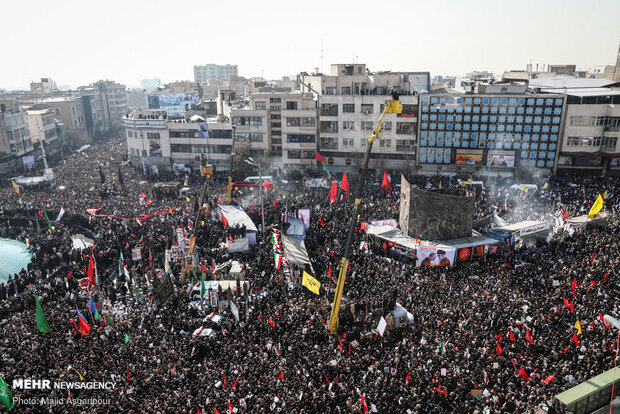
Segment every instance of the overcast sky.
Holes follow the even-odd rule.
[[[262,76],[271,79],[319,68],[328,73],[330,63],[366,63],[369,70],[430,71],[432,75],[462,75],[473,70],[488,70],[499,74],[508,69],[525,69],[525,64],[575,64],[581,68],[615,63],[620,39],[620,0],[494,0],[322,1],[303,2],[289,1],[135,0],[79,1],[73,0],[51,1],[6,1],[2,6],[2,43],[0,65],[0,89],[29,89],[29,82],[50,76],[60,85],[80,86],[101,79],[115,80],[136,87],[141,79],[156,77],[164,82],[193,79],[193,66],[197,64],[237,64],[242,77]]]

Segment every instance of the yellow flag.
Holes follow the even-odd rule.
[[[546,182],[543,187],[543,190],[547,188],[548,188],[549,185],[548,182]]]
[[[319,295],[319,291],[321,286],[321,283],[305,271],[303,271],[303,274],[302,285],[309,289],[312,292],[318,295]]]
[[[191,202],[190,198],[186,196],[186,200],[187,202]]]
[[[73,369],[78,375],[81,381],[85,380],[84,379],[83,377],[77,369],[73,368]]]
[[[581,326],[579,320],[577,320],[574,327],[575,327],[576,330],[577,328],[577,334],[578,336],[581,335]]]
[[[599,194],[595,202],[591,208],[590,212],[589,210],[588,218],[593,218],[602,208],[604,203],[603,198],[600,194]]]
[[[603,195],[603,199],[606,199],[608,194],[608,191],[606,190]]]
[[[17,196],[18,195],[19,195],[20,190],[18,185],[12,180],[11,181],[12,185],[14,190]]]

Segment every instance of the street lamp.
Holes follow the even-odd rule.
[[[264,234],[265,227],[265,223],[264,219],[265,215],[263,202],[262,187],[262,164],[254,160],[254,159],[250,157],[243,162],[247,162],[246,163],[257,168],[259,175],[259,183],[258,188],[260,200],[261,210],[261,217],[262,223],[261,234]]]

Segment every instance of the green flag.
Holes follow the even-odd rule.
[[[39,218],[35,218],[36,223],[36,227],[37,233],[40,233],[41,231],[40,225],[38,219]]]
[[[192,268],[192,275],[194,279],[198,280],[198,278],[194,270]]]
[[[99,312],[95,309],[95,315],[94,315],[96,320],[102,320],[102,317]]]
[[[326,165],[323,164],[322,167],[327,174],[329,178],[331,178],[331,174],[327,168]]]
[[[125,344],[127,344],[130,340],[129,336],[127,335],[129,334],[125,334]]]
[[[50,221],[48,216],[44,208],[43,211],[43,212],[47,222],[48,228],[48,230],[52,231],[51,230],[52,228],[51,221]]]
[[[114,322],[112,317],[108,315],[105,316],[106,320],[106,324],[109,326],[114,327]]]
[[[36,295],[37,294],[33,292],[35,300],[36,308],[36,321],[38,329],[42,332],[50,332],[50,328],[48,323],[43,312],[42,308]]]
[[[119,261],[119,267],[118,274],[119,276],[123,274],[124,274],[123,267],[124,267],[124,263],[122,251],[120,252]]]
[[[7,409],[9,411],[14,407],[12,394],[8,387],[2,378],[0,376],[0,401]]]

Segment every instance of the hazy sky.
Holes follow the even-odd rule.
[[[49,1],[7,1],[2,7],[2,41],[0,65],[0,89],[29,88],[29,82],[50,76],[60,85],[80,86],[101,79],[117,80],[129,86],[137,86],[142,78],[158,77],[164,82],[193,79],[193,64],[238,64],[241,76],[261,76],[272,79],[320,67],[328,73],[330,63],[351,63],[354,58],[371,70],[430,71],[432,75],[461,75],[473,70],[487,70],[499,73],[506,69],[524,69],[526,64],[575,64],[580,68],[615,63],[620,39],[620,0],[494,0],[322,1],[255,1],[115,0],[101,1],[73,0]]]

